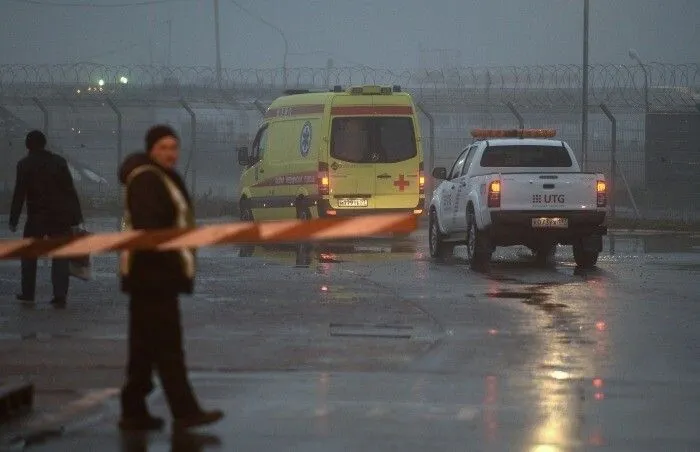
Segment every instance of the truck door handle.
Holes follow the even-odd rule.
[[[384,173],[385,174],[378,175],[377,178],[384,179],[391,178],[391,175]]]

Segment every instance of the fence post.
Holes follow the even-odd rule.
[[[616,119],[605,103],[601,103],[600,106],[601,109],[611,122],[611,145],[610,168],[610,180],[611,190],[609,190],[610,200],[611,218],[614,219],[616,210],[615,207],[616,173],[616,160],[617,138],[617,134]]]
[[[524,129],[524,120],[522,116],[516,108],[512,102],[508,101],[507,103],[506,101],[506,105],[516,118],[518,120],[519,126],[520,129]]]
[[[426,191],[425,205],[428,206],[432,198],[433,192],[433,182],[432,173],[435,161],[435,123],[433,115],[428,111],[422,103],[418,102],[416,105],[419,110],[425,115],[429,122],[429,151],[427,168],[424,174],[429,174],[428,179],[431,184],[427,184]]]
[[[196,201],[196,172],[197,168],[196,159],[196,114],[190,106],[185,100],[181,100],[181,104],[185,110],[189,113],[191,120],[191,147],[186,166],[184,175],[186,180],[191,164],[192,169],[191,192],[192,199]]]
[[[121,165],[123,153],[123,129],[122,114],[120,110],[114,102],[107,96],[106,102],[116,115],[117,119],[117,167]]]
[[[616,179],[616,174],[619,167],[616,160],[617,140],[617,134],[616,119],[605,103],[601,103],[600,106],[601,109],[611,122],[611,152],[610,175],[610,184],[613,188],[609,191],[610,195],[611,218],[615,219],[615,201]],[[641,218],[632,192],[622,171],[620,171],[626,190],[634,209],[637,221]]]
[[[123,154],[123,128],[122,115],[121,111],[113,101],[107,96],[106,102],[116,115],[117,121],[117,160],[116,164],[117,172],[122,162]],[[120,230],[122,225],[122,219],[121,214],[117,214],[117,230]],[[123,198],[124,190],[121,190]]]
[[[47,138],[49,134],[49,112],[47,108],[43,104],[38,97],[33,97],[32,99],[35,104],[41,111],[43,115],[43,124],[42,131]]]

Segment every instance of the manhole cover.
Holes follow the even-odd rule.
[[[406,339],[412,338],[413,327],[409,325],[377,324],[352,324],[330,323],[330,336],[360,337],[391,338]]]

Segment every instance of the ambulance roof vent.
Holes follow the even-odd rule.
[[[393,88],[393,92],[399,93],[397,92],[402,92],[401,86],[399,85],[393,85],[392,90]]]
[[[391,95],[393,91],[391,86],[367,85],[361,86],[351,86],[348,91],[350,95]]]

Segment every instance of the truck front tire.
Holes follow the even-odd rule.
[[[451,257],[454,247],[451,243],[446,243],[439,227],[437,216],[434,210],[431,210],[429,220],[429,248],[431,257],[435,259],[440,259],[440,260]]]
[[[466,239],[467,255],[471,270],[482,272],[488,271],[492,255],[492,250],[489,238],[486,233],[478,229],[475,216],[471,206],[467,213],[467,234]]]

